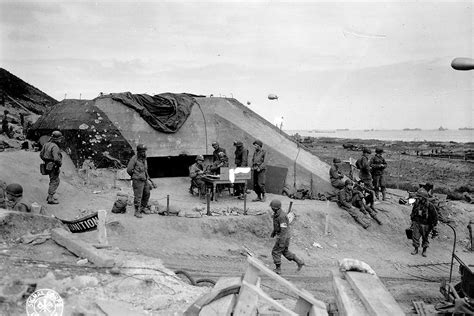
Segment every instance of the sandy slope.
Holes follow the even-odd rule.
[[[448,276],[449,271],[430,271],[408,266],[416,264],[449,262],[452,245],[452,232],[444,225],[440,225],[440,237],[432,241],[428,258],[410,255],[411,245],[404,235],[404,230],[409,224],[410,207],[398,205],[398,197],[407,195],[401,191],[390,191],[390,200],[377,205],[383,226],[378,226],[374,221],[368,230],[363,229],[355,223],[351,217],[334,203],[308,200],[294,201],[293,207],[298,216],[293,228],[292,249],[307,262],[307,266],[298,276],[293,272],[294,265],[283,260],[283,274],[298,285],[309,290],[316,296],[326,301],[331,301],[333,296],[329,274],[330,270],[337,267],[337,260],[348,257],[364,260],[372,266],[398,301],[409,311],[413,297],[432,301],[440,298],[437,279]],[[242,244],[248,246],[268,265],[272,266],[271,253],[273,240],[268,237],[271,231],[271,218],[269,214],[258,216],[218,216],[198,218],[170,217],[151,215],[138,219],[132,216],[132,207],[128,206],[128,214],[110,214],[108,221],[115,222],[109,226],[109,239],[111,244],[122,249],[161,258],[166,266],[174,270],[183,268],[196,276],[208,276],[214,278],[224,275],[240,275],[245,269],[245,259],[242,255]],[[78,215],[80,209],[111,209],[117,191],[121,190],[131,195],[131,190],[127,181],[113,181],[113,172],[102,170],[93,171],[84,185],[84,180],[76,174],[70,162],[65,162],[61,177],[61,185],[58,192],[61,204],[54,206],[47,205],[48,213],[67,218],[73,218]],[[15,151],[0,153],[1,178],[7,182],[16,181],[22,184],[30,201],[44,202],[47,185],[47,177],[41,176],[38,169],[39,159],[37,152]],[[206,206],[196,197],[188,194],[189,181],[185,178],[155,179],[159,188],[152,191],[152,199],[166,206],[166,196],[170,195],[170,207],[186,210]],[[469,213],[474,210],[472,205],[456,202],[451,204],[458,235],[460,249],[465,243]],[[212,210],[220,210],[234,207],[243,208],[243,202],[224,195],[220,201],[212,203]],[[276,297],[286,297],[268,280],[264,280],[268,290]],[[268,203],[249,203],[248,207],[253,210],[268,210]],[[324,234],[327,213],[329,220],[329,235]],[[83,234],[84,239],[94,240],[95,233]],[[291,200],[280,196],[286,209]],[[434,280],[436,282],[425,282],[421,278]],[[269,200],[276,196],[270,195]]]

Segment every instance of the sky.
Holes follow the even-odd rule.
[[[93,99],[101,93],[124,92],[156,94],[166,92],[233,97],[274,124],[283,120],[283,129],[394,129],[411,128],[434,129],[440,126],[451,128],[473,126],[474,71],[455,71],[449,66],[454,57],[474,57],[474,9],[471,1],[368,1],[288,2],[266,1],[249,2],[233,1],[205,2],[197,1],[155,2],[94,1],[29,2],[1,0],[0,5],[0,66],[58,100],[69,98]],[[268,94],[277,94],[278,100],[268,100]]]

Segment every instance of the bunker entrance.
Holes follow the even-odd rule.
[[[181,155],[179,156],[155,157],[147,157],[148,169],[149,175],[151,178],[174,177],[189,177],[189,168],[195,161],[196,156]]]

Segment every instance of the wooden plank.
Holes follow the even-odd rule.
[[[249,315],[257,315],[257,310],[258,296],[253,293],[248,287],[241,287],[240,292],[238,296],[234,311],[234,315],[244,316]],[[260,279],[258,276],[258,271],[254,266],[249,265],[245,274],[243,278],[242,283],[250,284],[260,286]]]
[[[276,301],[272,298],[260,288],[256,286],[243,281],[242,284],[242,288],[252,293],[252,295],[257,296],[275,308],[279,310],[281,315],[298,316],[298,314],[285,307],[281,304]],[[237,310],[236,309],[235,315],[240,315]]]
[[[338,310],[339,315],[343,316],[347,315],[356,316],[364,316],[368,314],[368,313],[363,304],[346,280],[342,279],[342,274],[338,271],[332,271],[333,279],[333,285],[334,291],[336,295],[336,302]]]
[[[294,311],[299,315],[308,315],[313,305],[301,297],[299,297],[295,305]]]
[[[379,316],[388,315],[386,316],[406,315],[401,308],[376,275],[358,272],[349,271],[345,273],[346,279],[350,284],[359,297],[361,299],[370,315]]]
[[[248,257],[249,266],[253,266],[257,268],[263,273],[270,277],[277,282],[283,286],[287,287],[289,290],[321,310],[321,311],[325,311],[327,316],[327,311],[325,303],[316,299],[307,291],[303,289],[298,289],[295,285],[272,271],[267,267],[259,260],[253,257]],[[246,281],[244,277],[245,282]]]
[[[51,236],[54,241],[60,245],[66,248],[77,256],[82,258],[86,258],[97,266],[102,267],[113,267],[115,263],[114,259],[108,256],[101,251],[97,249],[85,242],[81,240],[75,235],[67,231],[62,228],[56,228],[51,231]]]
[[[231,294],[218,299],[207,305],[203,306],[199,314],[200,315],[213,315],[226,316],[231,315],[234,308],[236,302],[237,296],[236,294]],[[224,277],[219,279],[211,291],[217,292],[231,286],[241,286],[241,277]]]
[[[206,306],[221,298],[225,297],[239,293],[240,288],[240,284],[236,285],[231,285],[225,288],[214,290],[209,293],[203,295],[190,306],[188,308],[183,315],[188,316],[196,316],[200,315],[201,310]]]

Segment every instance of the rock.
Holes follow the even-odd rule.
[[[88,263],[88,259],[86,258],[82,259],[81,259],[76,262],[77,265],[84,265]]]
[[[187,212],[185,215],[185,217],[190,218],[200,218],[202,217],[201,213],[197,212]]]

